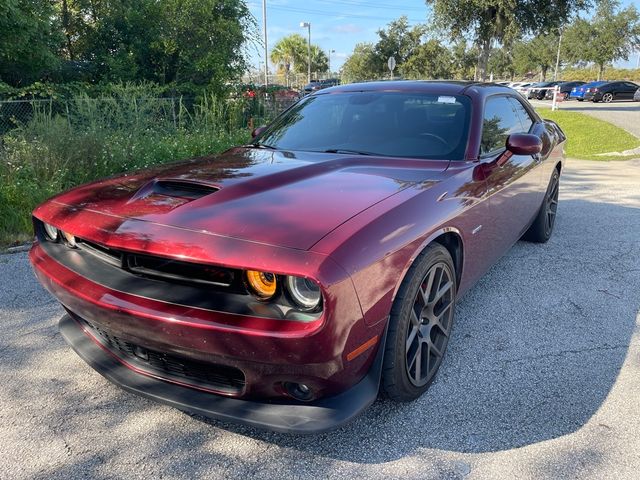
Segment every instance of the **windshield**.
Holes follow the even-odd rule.
[[[465,151],[470,115],[470,101],[468,97],[447,95],[391,92],[349,92],[311,96],[303,100],[287,111],[265,130],[256,144],[279,149],[322,152],[449,160],[462,159]]]

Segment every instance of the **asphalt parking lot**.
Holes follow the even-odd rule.
[[[299,437],[259,432],[249,428],[209,423],[121,391],[92,370],[67,347],[55,328],[63,310],[36,284],[24,253],[0,256],[0,479],[112,478],[420,478],[635,478],[640,470],[640,227],[640,160],[624,162],[568,162],[562,178],[561,199],[555,234],[547,245],[519,243],[459,302],[450,348],[436,382],[425,396],[409,405],[379,401],[354,422],[337,431],[319,436]]]

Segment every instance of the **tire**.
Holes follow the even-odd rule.
[[[582,98],[576,98],[577,101],[581,102],[585,99]]]
[[[455,299],[457,288],[454,265],[450,254],[444,246],[435,243],[428,246],[413,263],[402,283],[392,307],[388,327],[384,355],[381,385],[381,394],[395,401],[405,402],[414,400],[422,395],[432,383],[444,357],[453,322],[455,309]]]
[[[602,101],[605,103],[610,103],[612,102],[614,98],[612,93],[604,93],[602,97]]]
[[[554,169],[553,173],[543,200],[542,204],[534,221],[521,239],[536,243],[544,243],[548,241],[552,234],[557,213],[559,185],[559,173],[557,169]]]

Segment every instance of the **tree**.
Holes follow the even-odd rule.
[[[376,53],[374,45],[370,43],[358,43],[355,47],[353,53],[347,58],[342,67],[341,72],[341,76],[344,82],[354,82],[370,80],[379,78],[383,72],[383,62]]]
[[[474,79],[475,74],[476,62],[478,55],[478,51],[477,47],[468,45],[466,40],[462,39],[454,43],[451,48],[452,58],[452,73],[454,78],[469,80]]]
[[[500,48],[493,48],[490,53],[488,64],[488,71],[496,78],[506,78],[513,79],[515,72],[514,62],[512,50],[513,50],[513,46],[504,46]]]
[[[385,63],[392,55],[395,59],[399,66],[412,56],[421,44],[422,38],[425,35],[426,29],[424,25],[409,26],[408,17],[402,16],[398,19],[390,22],[386,29],[382,29],[377,32],[379,39],[375,46],[376,53]]]
[[[3,0],[0,15],[0,79],[15,86],[28,84],[56,68],[59,62],[56,55],[62,40],[55,19],[55,13],[50,0]]]
[[[307,40],[299,34],[292,34],[279,40],[274,46],[271,52],[270,57],[271,61],[278,65],[278,70],[283,73],[288,74],[292,69],[297,73],[307,73],[308,55]],[[324,72],[328,71],[328,65],[329,61],[327,55],[318,45],[311,44],[311,72]]]
[[[276,64],[279,71],[289,72],[296,63],[300,63],[302,60],[302,55],[306,55],[306,40],[299,34],[292,34],[281,39],[275,44],[271,51],[270,56],[271,61]]]
[[[510,43],[522,35],[530,33],[550,32],[564,24],[572,11],[583,9],[590,0],[531,0],[526,2],[509,0],[426,0],[427,5],[432,6],[436,23],[443,29],[447,31],[453,40],[469,35],[473,36],[475,44],[479,46],[480,52],[478,59],[478,76],[486,81],[490,51],[494,43]]]
[[[451,78],[453,73],[453,58],[448,49],[441,45],[439,41],[432,39],[418,46],[399,68],[404,77],[414,79],[440,79]]]
[[[329,62],[327,54],[318,46],[312,43],[311,48],[311,72],[327,72],[329,69]],[[308,64],[308,52],[305,41],[304,53],[301,59],[295,65],[295,69],[296,73],[306,73],[308,70],[307,66]]]
[[[220,89],[228,81],[239,76],[245,69],[245,47],[254,23],[245,1],[239,0],[135,0],[3,0],[0,16],[0,77],[15,84],[30,82],[44,77],[77,79],[81,73],[93,81],[135,81],[148,80],[164,84],[168,83],[206,85],[213,90]]]
[[[516,70],[522,73],[534,70],[538,70],[540,74],[540,80],[545,81],[549,69],[554,67],[556,62],[559,38],[557,34],[555,32],[545,35],[540,35],[526,41],[517,42],[514,47],[514,65]]]
[[[598,81],[602,78],[605,66],[619,59],[627,60],[634,48],[640,46],[640,18],[637,10],[633,4],[620,11],[620,3],[616,0],[599,0],[594,18],[590,21],[578,18],[566,31],[565,42],[570,60],[592,62],[598,66]]]
[[[164,73],[166,82],[192,82],[198,84],[206,84],[220,89],[226,81],[236,78],[245,71],[246,65],[243,48],[248,39],[248,33],[255,24],[247,5],[243,0],[165,0],[161,2],[150,0],[161,9],[163,19],[159,41],[151,43],[151,49],[159,47],[162,54],[162,60],[159,66]]]

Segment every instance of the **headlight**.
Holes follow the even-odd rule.
[[[294,302],[300,307],[305,310],[312,310],[320,304],[321,296],[320,287],[315,283],[307,278],[292,276],[287,276],[286,281],[287,289]]]
[[[59,233],[57,228],[45,222],[43,222],[43,226],[46,236],[49,240],[54,242],[58,240]]]
[[[265,300],[273,297],[276,292],[277,284],[276,276],[274,273],[249,270],[246,273],[246,279],[249,286],[253,293],[259,298]]]

